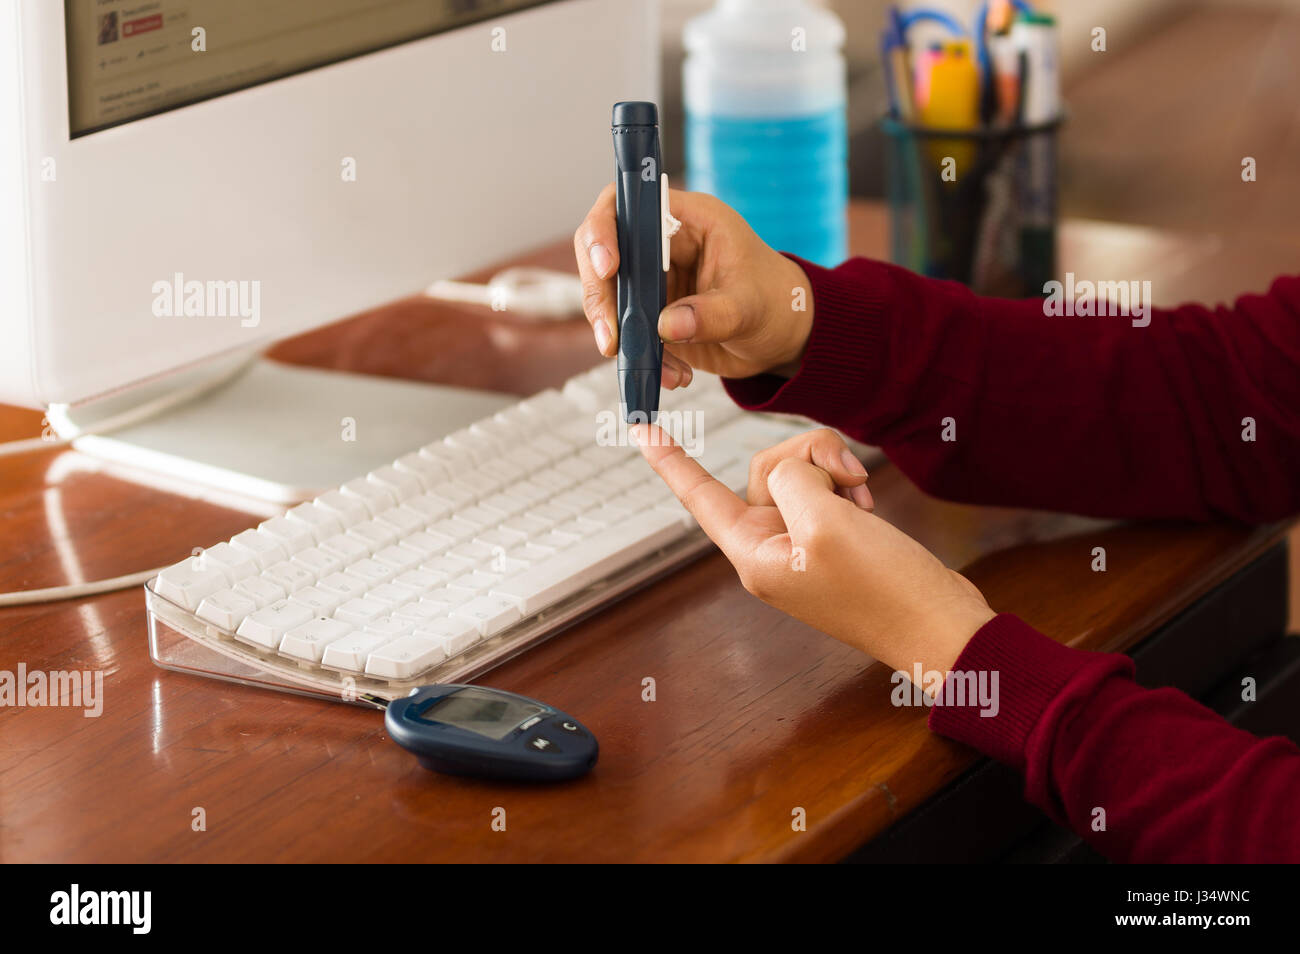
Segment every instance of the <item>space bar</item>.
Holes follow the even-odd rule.
[[[648,511],[634,516],[621,524],[602,531],[549,558],[543,563],[503,582],[491,590],[491,594],[514,602],[525,617],[556,602],[609,575],[683,535],[685,529],[679,515]]]

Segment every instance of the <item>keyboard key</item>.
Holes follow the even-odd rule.
[[[290,596],[290,600],[308,607],[318,616],[330,616],[345,599],[343,595],[327,589],[309,586],[294,593]]]
[[[511,560],[530,566],[536,563],[541,563],[547,560],[562,548],[551,547],[539,543],[529,542],[508,552],[507,557]]]
[[[259,524],[258,529],[275,538],[285,549],[290,556],[317,543],[311,527],[303,523],[282,516],[269,519]]]
[[[345,495],[355,498],[364,505],[372,517],[378,515],[398,503],[395,496],[382,486],[363,477],[351,480],[341,486],[340,491]]]
[[[571,454],[572,448],[568,443],[560,440],[549,434],[541,434],[528,443],[528,448],[549,461],[555,461],[565,458]]]
[[[205,597],[229,587],[232,581],[223,569],[211,564],[206,564],[200,559],[192,558],[162,570],[156,578],[155,589],[159,595],[188,610],[194,611]]]
[[[516,529],[529,535],[530,537],[546,531],[572,518],[576,512],[567,508],[554,506],[548,503],[532,507],[526,513],[502,522],[501,527],[508,529]]]
[[[419,600],[408,603],[394,610],[391,615],[395,617],[415,620],[418,624],[446,617],[452,606],[448,603],[435,599],[423,598]]]
[[[371,553],[396,543],[400,536],[398,529],[391,524],[375,519],[353,526],[346,535],[364,543],[369,549]]]
[[[474,646],[482,638],[475,623],[469,620],[449,619],[434,621],[418,626],[412,635],[415,637],[424,638],[440,645],[447,658],[453,658],[462,654]]]
[[[355,630],[349,634],[326,645],[321,660],[323,666],[359,673],[364,671],[366,660],[370,653],[391,640],[386,636],[362,630]]]
[[[456,517],[452,517],[440,521],[430,526],[428,531],[449,537],[455,542],[459,543],[472,539],[482,528],[474,524]]]
[[[363,559],[348,566],[344,573],[372,586],[387,582],[398,573],[397,569],[389,564],[372,559]]]
[[[272,650],[277,649],[286,632],[311,620],[315,614],[306,606],[283,599],[256,611],[245,618],[236,631],[237,638],[256,646]]]
[[[202,551],[200,565],[206,563],[222,570],[230,580],[237,581],[258,573],[261,567],[247,552],[234,547],[229,542],[221,542]]]
[[[453,592],[459,591],[468,593],[473,597],[487,592],[504,579],[501,575],[481,570],[475,570],[456,579],[446,585],[446,590]]]
[[[288,559],[289,553],[276,538],[261,530],[251,529],[238,534],[230,540],[232,546],[246,553],[262,570],[275,563]]]
[[[317,588],[335,593],[345,599],[363,596],[370,588],[369,584],[364,581],[340,572],[335,572],[320,579],[317,584]]]
[[[196,615],[201,619],[227,632],[233,633],[245,617],[256,611],[259,607],[251,597],[232,589],[222,589],[204,597],[196,610]]]
[[[402,538],[401,545],[417,551],[426,559],[433,557],[445,551],[456,543],[455,539],[444,534],[428,531],[422,531]]]
[[[571,457],[558,461],[554,466],[553,470],[570,478],[575,482],[587,480],[599,473],[600,468],[588,461],[577,457]]]
[[[442,466],[452,478],[472,470],[476,465],[473,459],[442,441],[437,441],[420,449],[419,455]]]
[[[411,474],[419,480],[424,490],[430,490],[435,484],[449,479],[452,475],[443,465],[416,452],[397,459],[393,465],[396,470]]]
[[[393,526],[399,531],[399,538],[408,534],[424,530],[429,521],[421,512],[406,505],[402,505],[384,512],[382,516],[375,519]]]
[[[386,613],[389,609],[382,603],[364,598],[352,598],[341,604],[334,612],[334,618],[356,626],[362,626],[369,621]]]
[[[304,524],[309,527],[317,543],[344,530],[344,527],[338,516],[311,501],[297,505],[285,513],[286,519]]]
[[[578,519],[592,522],[605,527],[614,527],[630,517],[635,512],[612,504],[607,504],[601,507],[584,512]]]
[[[499,547],[507,550],[528,540],[528,534],[515,530],[502,527],[497,527],[486,531],[476,536],[472,542],[490,547]]]
[[[568,475],[556,470],[549,469],[538,472],[530,478],[530,482],[536,486],[544,488],[552,494],[560,493],[572,488],[574,479]]]
[[[554,531],[550,531],[532,539],[530,542],[548,550],[557,551],[568,548],[583,538],[580,536]]]
[[[427,525],[451,515],[454,511],[454,504],[445,498],[440,497],[433,493],[426,493],[408,500],[405,506],[419,513]]]
[[[448,607],[448,613],[452,607],[461,605],[476,597],[477,593],[469,589],[461,588],[452,589],[447,586],[443,586],[430,591],[426,595],[424,599],[442,604]]]
[[[354,496],[347,495],[337,490],[325,493],[315,499],[314,503],[336,517],[345,530],[371,518],[371,514],[365,503]]]
[[[401,471],[390,465],[378,468],[367,475],[366,479],[378,485],[390,494],[395,500],[399,504],[413,497],[423,494],[426,489],[417,476]]]
[[[514,603],[524,615],[530,615],[573,594],[680,537],[683,525],[672,515],[651,511],[636,515],[620,525],[605,530],[558,553],[549,561],[504,581],[491,590],[491,594]]]
[[[495,526],[505,516],[501,510],[487,508],[485,500],[477,506],[466,508],[456,513],[456,519],[472,524],[478,529],[485,529]]]
[[[503,448],[500,441],[487,436],[481,433],[474,433],[467,429],[462,429],[451,434],[444,438],[444,443],[456,451],[473,459],[476,464],[480,465],[500,455]]]
[[[321,661],[324,650],[328,645],[353,633],[353,627],[336,619],[320,617],[288,630],[285,634],[279,647],[280,654],[295,658],[315,662]]]
[[[423,569],[413,569],[400,574],[393,579],[392,584],[404,587],[419,595],[444,584],[451,578],[447,575]]]
[[[376,561],[390,566],[399,572],[413,569],[421,563],[424,557],[420,551],[403,545],[394,545],[381,549],[373,556]]]
[[[525,501],[528,508],[537,505],[554,495],[554,491],[530,481],[523,481],[512,486],[507,495],[519,498]]]
[[[408,679],[446,658],[446,651],[443,641],[413,634],[401,638],[373,651],[367,661],[365,671],[368,675],[392,679]]]
[[[350,536],[345,533],[328,538],[319,545],[321,549],[337,555],[347,564],[369,556],[372,552],[370,547],[363,539]]]
[[[286,592],[291,594],[298,589],[313,585],[316,581],[316,577],[303,567],[285,560],[271,566],[261,573],[262,578],[282,587]]]
[[[578,490],[574,490],[556,496],[551,502],[555,506],[568,507],[579,513],[596,508],[603,503],[603,497],[595,493]]]
[[[498,547],[483,543],[471,541],[459,545],[448,552],[447,556],[467,561],[474,564],[483,564],[489,561],[499,552],[504,553],[504,548]]]
[[[435,573],[444,574],[451,578],[457,577],[473,570],[475,565],[473,562],[458,557],[454,557],[449,554],[444,554],[425,561],[421,564],[420,569]]]
[[[383,604],[389,612],[417,598],[417,593],[412,589],[392,583],[384,583],[366,592],[364,599]]]
[[[382,636],[387,640],[395,639],[410,633],[415,626],[415,622],[410,619],[386,614],[368,621],[365,625],[365,631]]]
[[[283,588],[258,576],[242,580],[234,587],[235,591],[249,598],[261,609],[277,601],[287,599],[288,593]]]
[[[306,549],[296,554],[291,562],[302,567],[311,573],[315,579],[319,579],[339,571],[346,563],[345,559],[340,555],[318,546]]]

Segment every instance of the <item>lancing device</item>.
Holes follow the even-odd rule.
[[[657,331],[658,317],[666,303],[667,242],[671,232],[665,225],[673,221],[667,211],[668,185],[662,169],[656,105],[649,102],[619,102],[613,106],[612,133],[616,165],[616,204],[619,263],[617,290],[619,345],[617,364],[622,415],[628,424],[655,422],[657,418],[664,346]]]

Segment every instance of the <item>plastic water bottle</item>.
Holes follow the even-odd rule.
[[[684,33],[683,93],[686,118],[685,139],[688,189],[711,193],[737,210],[768,245],[830,267],[847,257],[847,159],[846,74],[843,54],[844,26],[834,14],[803,0],[719,0],[713,9],[688,21]]]

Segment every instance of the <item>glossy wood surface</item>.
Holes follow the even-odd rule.
[[[725,560],[715,552],[490,673],[485,682],[552,702],[582,718],[600,737],[601,760],[588,778],[551,788],[495,784],[432,776],[386,738],[380,713],[161,671],[148,658],[143,594],[139,588],[87,599],[0,609],[0,670],[103,670],[106,703],[99,719],[72,708],[0,709],[0,861],[502,860],[707,861],[827,860],[842,856],[959,775],[977,754],[927,732],[925,710],[893,707],[887,669],[746,595]],[[1115,525],[1059,515],[953,505],[926,497],[895,469],[885,465],[871,474],[879,512],[971,576],[995,608],[1014,612],[1064,642],[1096,649],[1125,649],[1262,552],[1282,531],[1229,526]],[[74,451],[50,451],[0,459],[0,592],[103,578],[171,562],[255,523],[251,515],[128,481]],[[484,310],[411,299],[279,345],[276,358],[321,366],[530,393],[597,361],[585,321],[533,325]],[[1262,288],[1267,277],[1300,261],[1290,240],[1186,235],[1072,222],[1063,229],[1063,266],[1083,275],[1150,275],[1160,304]],[[884,253],[884,218],[879,207],[856,204],[850,225],[857,254]],[[0,407],[0,441],[39,434],[40,414]],[[567,238],[526,260],[570,269]],[[1091,573],[1090,552],[1105,545],[1111,573]],[[794,809],[807,812],[807,832],[792,831]],[[656,680],[656,702],[642,701],[644,678]],[[506,831],[490,826],[497,807],[506,809]],[[207,830],[193,831],[194,810],[202,808]]]

